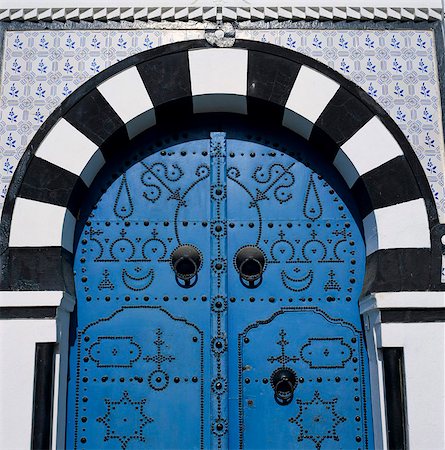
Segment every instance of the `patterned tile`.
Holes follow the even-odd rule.
[[[440,112],[439,87],[433,35],[427,31],[313,30],[243,30],[237,32],[237,37],[273,43],[305,54],[326,64],[353,81],[378,101],[402,129],[411,143],[427,175],[442,221],[445,222],[445,198],[442,153],[444,144]],[[87,80],[111,65],[133,54],[173,42],[204,37],[202,30],[96,30],[40,31],[6,32],[0,98],[0,210],[16,166],[27,145],[38,128],[53,110],[71,93]]]
[[[22,154],[36,131],[57,106],[70,94],[87,80],[111,65],[136,53],[174,42],[203,38],[203,30],[178,30],[170,31],[138,30],[134,31],[122,30],[115,31],[110,30],[77,31],[44,31],[6,32],[0,95],[0,211],[1,211],[9,184]]]
[[[237,33],[237,38],[250,39],[271,43],[303,53],[331,67],[361,87],[381,105],[395,121],[406,135],[419,159],[429,181],[438,209],[441,221],[445,222],[445,197],[443,167],[444,140],[441,122],[439,84],[432,31],[413,31],[329,30],[280,30],[260,31],[244,30]]]

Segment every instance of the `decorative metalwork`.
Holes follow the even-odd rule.
[[[309,182],[305,196],[304,202],[303,213],[305,217],[312,221],[319,219],[323,215],[323,210],[319,195],[313,177],[313,173],[311,173]]]
[[[227,191],[226,168],[226,138],[225,133],[211,133],[210,150],[210,182],[212,243],[210,251],[212,275],[210,283],[210,291],[212,299],[211,325],[212,335],[211,347],[213,356],[211,366],[212,385],[211,414],[211,429],[213,437],[213,447],[220,449],[228,447],[228,434],[229,428],[228,415],[228,394],[227,389],[222,387],[227,386],[227,310],[226,306],[227,290],[227,236],[226,229]]]
[[[348,448],[373,448],[372,436],[369,432],[368,397],[366,375],[366,356],[364,352],[363,337],[352,323],[331,317],[318,307],[281,307],[267,319],[251,323],[239,336],[239,346],[242,352],[239,361],[239,408],[242,419],[240,433],[240,448],[264,447],[258,444],[266,437],[265,432],[274,430],[280,424],[281,436],[275,448],[294,448],[295,438],[292,430],[285,427],[280,420],[285,420],[299,427],[297,441],[312,440],[318,450],[326,439],[333,439]],[[277,343],[281,348],[280,355],[270,357],[270,336],[277,333],[281,336]],[[277,407],[287,410],[283,414],[273,407],[273,402],[268,383],[274,388]],[[264,361],[281,364],[271,373],[264,365]],[[253,396],[256,400],[256,409],[249,408],[249,400]],[[281,380],[283,393],[277,396],[277,385]],[[268,410],[267,422],[263,419],[260,411]],[[314,333],[338,337],[309,337]],[[298,323],[286,331],[282,325]],[[287,347],[295,350],[295,356],[285,351]],[[249,368],[249,379],[245,378],[245,367]],[[252,379],[264,381],[261,383],[251,383]],[[256,427],[248,426],[255,423]],[[295,401],[289,401],[293,396]]]
[[[109,399],[105,399],[106,409],[104,416],[97,418],[97,422],[103,423],[106,428],[106,433],[104,437],[104,442],[115,439],[120,442],[122,450],[126,450],[128,443],[133,440],[137,440],[146,444],[147,440],[144,434],[144,429],[146,425],[153,422],[153,418],[147,416],[144,410],[147,400],[143,399],[139,401],[135,401],[131,399],[127,391],[124,391],[120,400],[116,401],[112,401]],[[132,419],[128,420],[129,416]]]
[[[77,301],[77,336],[71,351],[68,405],[67,449],[105,448],[114,442],[114,448],[143,448],[154,445],[161,449],[178,447],[174,434],[164,433],[165,419],[162,412],[163,405],[168,405],[173,417],[185,416],[183,422],[188,432],[182,439],[183,448],[205,448],[205,425],[209,419],[205,412],[204,395],[205,372],[204,337],[210,336],[209,309],[204,293],[208,293],[208,274],[187,292],[176,284],[170,256],[184,241],[200,251],[202,265],[209,269],[209,208],[203,208],[188,200],[200,190],[209,192],[209,157],[202,152],[194,153],[195,144],[191,142],[167,154],[160,152],[126,168],[121,176],[111,174],[112,181],[104,180],[105,189],[85,220],[75,257]],[[183,151],[189,153],[185,172]]]
[[[298,359],[298,358],[294,356],[291,357],[285,354],[285,347],[290,344],[288,343],[290,342],[285,339],[286,333],[283,329],[281,329],[279,334],[281,338],[277,343],[281,348],[281,354],[278,356],[273,357],[271,356],[266,359],[271,363],[278,362],[283,366],[283,367],[290,362],[294,362],[295,363]]]
[[[372,448],[367,364],[357,304],[364,273],[364,248],[359,230],[348,207],[347,193],[334,190],[303,144],[298,153],[304,163],[278,144],[231,139],[219,131],[206,139],[172,145],[163,143],[164,150],[128,165],[120,176],[115,174],[85,220],[75,256],[78,317],[77,334],[71,353],[68,405],[67,449],[105,448],[110,442],[122,448],[145,448],[155,442],[157,448],[271,448],[270,436],[274,436],[274,447],[284,449],[306,444],[320,450],[332,441],[345,448]],[[165,433],[165,429],[174,425],[179,433]],[[166,410],[173,423],[165,423]]]
[[[232,270],[229,274],[229,329],[238,332],[238,423],[230,422],[230,429],[240,436],[236,448],[294,448],[299,445],[320,449],[335,441],[343,448],[373,448],[369,408],[367,364],[359,313],[356,304],[350,304],[359,297],[364,270],[364,250],[360,232],[346,203],[347,193],[333,189],[328,176],[311,161],[309,150],[297,149],[303,163],[288,156],[285,147],[272,151],[264,140],[255,145],[238,141],[228,142],[228,154],[232,155],[228,172],[228,237],[229,255],[235,255],[238,249],[256,242],[266,256],[267,269],[264,273],[262,285],[253,292],[239,282],[235,257]],[[237,417],[232,408],[230,417]],[[275,352],[277,343],[281,352]]]
[[[299,443],[305,439],[312,440],[317,450],[321,449],[322,444],[325,439],[332,439],[337,442],[341,440],[337,432],[337,426],[348,419],[339,415],[335,410],[338,398],[334,398],[328,401],[322,399],[319,392],[315,391],[314,396],[310,401],[304,402],[300,399],[295,400],[299,408],[297,416],[289,419],[289,422],[294,423],[299,427],[299,433],[297,439]]]
[[[290,356],[286,355],[285,347],[289,345],[289,341],[285,339],[286,333],[282,328],[279,334],[281,338],[280,340],[276,342],[281,348],[281,354],[278,356],[271,356],[266,359],[272,364],[276,362],[280,363],[282,366],[274,370],[270,378],[270,383],[275,393],[275,398],[280,405],[288,405],[292,400],[294,391],[297,384],[297,376],[294,370],[287,366],[289,362],[295,363],[300,359],[295,356]]]
[[[143,357],[146,362],[154,361],[156,365],[156,370],[150,373],[148,380],[149,386],[153,389],[158,391],[163,390],[168,386],[169,380],[169,376],[167,372],[162,368],[163,363],[168,362],[172,362],[177,358],[172,355],[164,355],[162,352],[162,348],[165,343],[162,339],[162,331],[159,327],[156,331],[156,340],[153,342],[156,346],[157,351],[155,355]]]
[[[320,338],[312,337],[301,347],[300,354],[301,359],[308,364],[310,368],[319,369],[340,368],[344,368],[346,363],[352,359],[353,349],[348,343],[346,343],[343,337],[338,337]]]
[[[99,368],[126,367],[131,368],[136,361],[141,357],[141,346],[130,336],[115,336],[111,337],[99,336],[97,340],[89,348],[88,353],[91,360],[95,362]]]

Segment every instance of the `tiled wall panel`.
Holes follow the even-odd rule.
[[[147,31],[108,30],[72,31],[44,31],[6,32],[2,65],[0,89],[0,212],[2,208],[8,187],[21,156],[37,130],[56,107],[70,94],[90,78],[115,63],[136,53],[174,42],[193,39],[201,39],[205,36],[203,30]]]
[[[356,83],[378,102],[395,121],[407,137],[421,163],[427,177],[437,205],[441,222],[445,222],[445,198],[443,165],[444,143],[439,85],[433,32],[421,31],[321,30],[314,31],[302,30],[245,31],[238,32],[237,37],[272,43],[307,55],[322,62]]]
[[[429,31],[313,30],[237,30],[237,38],[269,42],[313,57],[331,67],[360,86],[383,107],[401,128],[414,148],[429,181],[438,209],[441,221],[445,223],[445,199],[443,165],[444,144],[434,39],[433,33]],[[67,96],[88,79],[118,61],[138,52],[177,41],[203,38],[203,30],[156,31],[152,30],[72,30],[68,31],[34,31],[6,32],[0,98],[0,209],[4,201],[8,186],[18,162],[32,136],[47,117]]]

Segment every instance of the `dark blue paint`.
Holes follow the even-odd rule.
[[[346,204],[331,185],[332,171],[318,168],[316,173],[303,163],[274,148],[257,143],[225,138],[225,133],[212,133],[210,138],[174,145],[133,165],[106,189],[81,232],[75,260],[77,301],[77,335],[71,349],[67,436],[67,448],[88,449],[184,448],[309,449],[356,449],[373,448],[367,361],[357,303],[364,276],[364,246],[360,231]],[[191,244],[201,252],[203,261],[196,284],[189,288],[178,286],[170,262],[170,253],[180,244]],[[261,283],[252,290],[242,284],[233,259],[238,250],[245,245],[259,246],[267,260]],[[297,381],[290,403],[279,403],[270,384],[274,373],[284,368],[295,374]],[[310,160],[306,148],[298,148],[302,160]]]

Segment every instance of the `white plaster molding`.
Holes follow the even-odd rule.
[[[445,292],[383,292],[369,295],[360,300],[360,310],[361,314],[374,310],[401,308],[445,308]]]
[[[126,125],[127,131],[130,139],[134,137],[146,129],[156,124],[154,107],[152,102],[137,68],[133,66],[113,76],[100,84],[97,88],[100,92]]]
[[[379,330],[380,320],[380,315],[378,311],[370,311],[365,314],[363,318],[367,352],[369,360],[369,368],[371,387],[371,397],[375,448],[381,450],[388,450],[387,442],[385,400],[383,366],[381,356],[377,343],[377,330]]]
[[[225,112],[235,112],[243,114],[247,114],[246,94],[247,96],[248,51],[244,49],[198,49],[188,51],[189,57],[191,84],[191,89],[193,97],[193,106],[195,114],[212,111]]]
[[[62,291],[0,291],[0,307],[25,307],[48,306],[53,306],[57,307],[60,306],[65,293]]]
[[[51,450],[55,450],[64,448],[65,440],[66,403],[66,401],[63,397],[62,392],[66,392],[67,384],[67,371],[66,371],[68,359],[64,354],[65,352],[69,352],[68,346],[60,343],[54,354],[54,381],[53,392],[58,394],[53,396],[53,412],[52,410],[53,417],[51,435],[52,433],[51,446]],[[64,375],[62,379],[61,375],[62,371]],[[69,323],[69,315],[67,319]],[[63,348],[63,352],[62,354],[61,348]]]
[[[89,186],[100,168],[104,165],[105,161],[102,154],[96,145],[63,118],[57,122],[44,139],[36,152],[36,156],[61,167],[70,172],[81,177],[87,186]],[[83,170],[88,165],[94,166],[94,170]]]
[[[65,448],[66,411],[69,356],[70,312],[74,310],[75,299],[71,296],[65,293],[62,303],[63,307],[58,309],[57,318],[57,341],[58,345],[56,348],[54,364],[54,386],[53,409],[52,450]]]
[[[430,21],[441,20],[443,16],[440,0],[421,1],[417,0],[394,0],[376,6],[372,0],[349,1],[347,5],[341,1],[320,0],[315,6],[312,2],[302,1],[297,7],[286,3],[281,5],[271,0],[257,1],[254,7],[241,0],[233,0],[223,6],[220,2],[215,2],[199,0],[193,3],[185,0],[158,0],[157,6],[149,6],[116,0],[95,0],[93,5],[90,0],[81,0],[74,4],[65,0],[54,3],[48,0],[42,0],[37,5],[31,0],[4,0],[0,9],[0,21],[77,21],[81,20],[88,21],[98,20],[103,22],[112,21],[194,21],[198,22],[213,21],[222,21],[289,20],[323,20],[403,20]]]
[[[36,307],[61,307],[64,311],[69,312],[73,311],[75,304],[75,300],[73,296],[63,291],[0,291],[0,307],[15,307],[19,308]]]
[[[405,248],[430,248],[431,244],[428,220],[425,204],[423,199],[417,199],[411,201],[376,209],[364,218],[363,222],[365,234],[366,250],[366,254],[369,255],[380,249]]]
[[[37,342],[56,342],[56,319],[20,319],[8,320],[0,320],[0,368],[0,396],[1,400],[0,415],[0,449],[11,450],[22,450],[30,447],[31,441],[34,383],[35,351]]]
[[[24,291],[20,292],[0,292],[0,307],[7,306],[58,306],[56,318],[48,319],[8,319],[0,320],[0,378],[0,395],[2,407],[0,407],[0,449],[19,450],[30,448],[32,428],[32,418],[34,387],[35,351],[37,343],[58,343],[55,347],[55,364],[53,410],[53,417],[57,418],[53,423],[53,429],[52,450],[64,448],[64,435],[66,416],[66,392],[69,348],[68,347],[70,313],[74,308],[75,299],[70,295],[60,291]]]
[[[56,247],[61,246],[72,253],[73,250],[74,228],[75,228],[76,220],[69,210],[63,207],[59,206],[18,197],[15,202],[11,223],[9,242],[9,247]]]
[[[388,450],[386,438],[386,418],[383,367],[381,349],[389,347],[403,347],[404,359],[404,372],[406,392],[407,426],[407,435],[409,448],[416,449],[441,450],[445,447],[445,424],[443,420],[445,413],[445,382],[443,377],[445,366],[445,323],[380,323],[380,315],[378,310],[371,307],[363,313],[370,367],[372,404],[373,408],[374,432],[376,448]],[[439,299],[439,293],[421,293],[405,292],[403,293],[387,293],[377,294],[364,300],[372,303],[372,297],[381,297],[393,302],[396,297],[401,296],[394,302],[400,305],[400,298],[405,297],[408,305],[418,293],[425,300],[428,294],[437,298],[433,302]]]
[[[283,121],[283,125],[293,131],[298,133],[306,139],[309,139],[314,124],[335,94],[340,87],[337,82],[315,70],[303,65],[299,71],[285,106]]]
[[[342,175],[350,188],[359,177],[398,156],[403,156],[403,152],[395,139],[378,117],[374,116],[346,142],[342,145],[334,161],[334,165]]]

